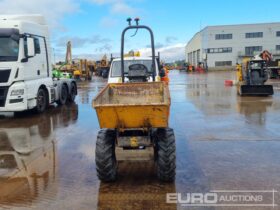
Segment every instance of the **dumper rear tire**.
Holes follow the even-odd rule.
[[[176,153],[175,136],[172,128],[161,128],[156,130],[156,153],[157,171],[157,175],[159,180],[167,182],[171,182],[174,181],[176,174]]]
[[[103,129],[99,131],[97,138],[96,147],[96,152],[95,150],[96,155],[95,157],[96,161],[96,165],[97,175],[101,181],[107,182],[111,182],[116,180],[117,176],[117,162],[115,154],[115,143],[116,131],[107,129]]]

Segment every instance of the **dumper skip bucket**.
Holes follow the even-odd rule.
[[[120,128],[128,129],[133,128],[138,128],[151,127],[155,128],[164,127],[168,127],[169,112],[170,106],[170,97],[168,85],[162,82],[147,82],[143,83],[128,83],[108,84],[97,96],[93,101],[93,106],[96,110],[99,122],[101,128],[107,128],[111,129]]]

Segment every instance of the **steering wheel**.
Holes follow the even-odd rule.
[[[141,70],[147,72],[148,72],[148,69],[145,65],[141,64],[133,64],[129,66],[129,70],[133,70],[131,71],[136,70]]]

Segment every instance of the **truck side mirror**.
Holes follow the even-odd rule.
[[[28,51],[27,49],[28,53],[27,54],[28,58],[36,56],[35,55],[35,48],[34,39],[29,37],[27,39],[27,47]]]
[[[163,68],[160,70],[160,77],[162,78],[166,76],[165,71]]]

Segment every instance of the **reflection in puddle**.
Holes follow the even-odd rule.
[[[118,181],[114,183],[100,183],[99,195],[98,200],[98,209],[101,210],[105,209],[108,210],[122,209],[131,210],[153,209],[170,210],[177,210],[176,204],[166,204],[166,193],[175,193],[176,191],[174,183],[165,183],[158,181],[156,176],[154,164],[153,162],[120,162],[118,167],[119,177]]]
[[[269,108],[272,106],[273,102],[269,100],[266,100],[262,98],[258,98],[248,97],[247,98],[239,97],[239,99],[237,103],[237,108],[238,112],[245,116],[246,120],[247,123],[250,124],[261,125],[265,125],[266,121],[266,114]]]
[[[18,118],[6,119],[1,122],[0,135],[0,206],[7,205],[12,206],[19,205],[30,206],[35,199],[47,192],[53,197],[57,192],[56,181],[58,165],[57,144],[53,132],[56,128],[69,126],[68,125],[75,122],[78,116],[78,106],[74,104],[73,105],[54,108],[47,111],[47,113],[40,115],[33,115],[29,113],[22,113]]]

